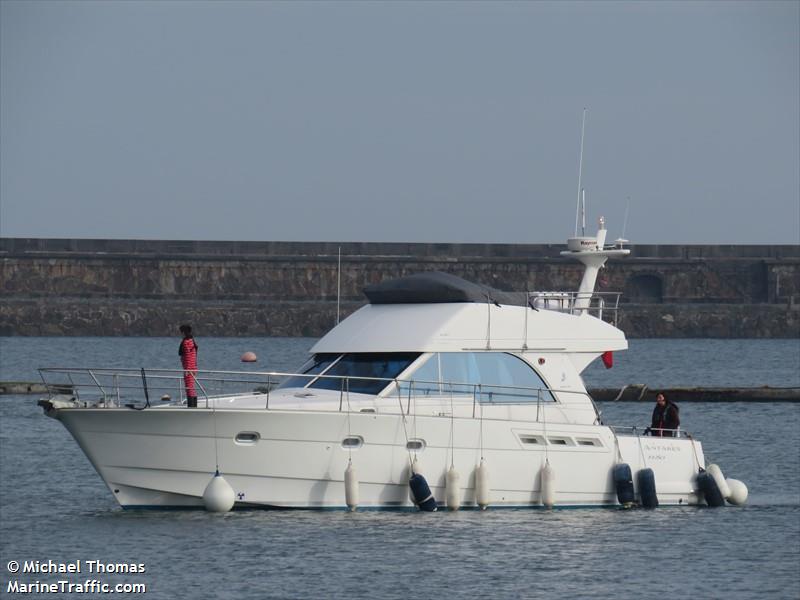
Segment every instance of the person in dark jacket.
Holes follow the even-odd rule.
[[[680,423],[678,406],[665,398],[664,394],[659,393],[656,398],[656,405],[653,411],[651,425],[651,435],[659,437],[676,437],[678,428]]]
[[[179,330],[184,336],[179,347],[179,354],[184,372],[184,381],[188,407],[197,407],[197,396],[195,388],[195,378],[197,370],[197,354],[198,346],[193,337],[192,328],[188,323],[180,326]]]

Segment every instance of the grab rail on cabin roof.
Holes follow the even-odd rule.
[[[148,392],[162,394],[163,405],[182,405],[184,401],[185,374],[189,373],[202,393],[207,409],[210,399],[257,393],[265,394],[265,408],[269,410],[269,397],[274,385],[289,377],[300,377],[312,381],[320,379],[339,380],[340,401],[339,411],[343,410],[345,397],[349,400],[351,381],[377,381],[387,384],[376,396],[387,399],[396,393],[401,396],[401,411],[410,415],[412,401],[428,397],[451,397],[460,399],[459,403],[463,405],[463,398],[471,398],[475,418],[477,405],[526,405],[537,404],[537,418],[543,403],[555,401],[553,394],[573,394],[591,399],[586,391],[444,381],[274,372],[214,371],[199,370],[193,372],[171,369],[46,368],[40,368],[39,373],[50,397],[68,392],[79,402],[89,405],[89,399],[82,401],[82,391],[88,396],[93,391],[92,405],[105,408],[126,406],[131,407],[141,400],[144,384]],[[236,393],[224,392],[225,383],[252,386],[248,389]],[[47,380],[56,376],[66,378],[67,382]],[[403,411],[403,400],[407,406]],[[547,399],[548,394],[553,400]]]
[[[585,313],[603,320],[605,315],[608,322],[617,327],[618,322],[619,306],[622,292],[587,292],[565,291],[534,291],[527,293],[527,304],[535,309],[551,310],[571,314],[578,314]],[[584,301],[588,299],[588,307],[577,307],[578,300]]]

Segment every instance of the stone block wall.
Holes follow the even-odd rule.
[[[173,335],[177,323],[189,320],[204,335],[321,335],[335,323],[339,251],[341,247],[341,295],[343,316],[364,303],[361,291],[365,285],[425,270],[441,270],[507,291],[576,290],[583,266],[559,255],[561,245],[332,243],[34,239],[0,238],[0,335]],[[599,291],[624,291],[620,325],[630,337],[800,337],[800,246],[639,246],[632,246],[632,257],[610,263],[597,280]]]

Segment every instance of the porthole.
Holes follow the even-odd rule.
[[[256,432],[239,432],[235,438],[235,443],[242,445],[250,445],[254,444],[258,442],[260,438],[260,434]]]
[[[363,444],[363,439],[359,436],[351,436],[343,439],[341,444],[342,448],[348,450],[352,450],[360,448]]]
[[[540,437],[531,435],[519,435],[520,442],[524,444],[531,444],[535,445],[538,444],[542,444],[542,440]]]
[[[424,441],[419,439],[412,439],[407,442],[406,447],[408,451],[414,451],[418,452],[424,450],[426,445]]]
[[[572,445],[564,438],[555,438],[549,437],[547,442],[551,445],[559,445],[563,446]]]
[[[579,438],[576,440],[579,446],[584,446],[601,447],[602,443],[599,440],[591,438]]]

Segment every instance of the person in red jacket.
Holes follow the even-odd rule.
[[[193,337],[192,328],[188,323],[180,326],[179,330],[184,336],[179,347],[179,354],[184,372],[184,381],[188,407],[197,407],[197,396],[195,388],[195,378],[197,370],[197,354],[198,346]]]

